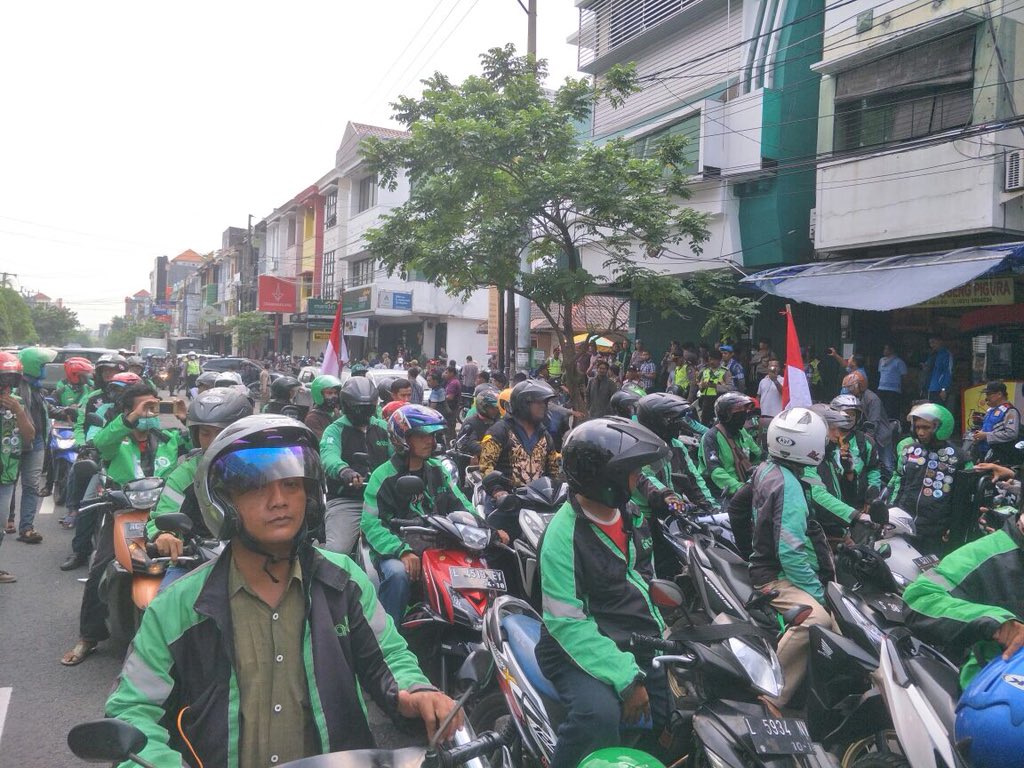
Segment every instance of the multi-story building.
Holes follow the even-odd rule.
[[[139,322],[145,321],[150,318],[153,301],[150,292],[144,288],[129,297],[125,297],[125,308],[124,317],[129,320]]]

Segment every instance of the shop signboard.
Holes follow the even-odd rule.
[[[377,307],[383,309],[402,310],[411,311],[413,303],[412,300],[413,292],[400,292],[381,289],[378,292],[378,296]]]
[[[338,303],[337,299],[331,299],[309,298],[307,304],[307,315],[309,319],[313,319],[328,318],[332,319],[335,317]]]
[[[269,275],[259,275],[258,280],[258,286],[257,309],[262,312],[273,312],[292,313],[296,311],[296,293],[294,284],[284,279]]]
[[[1014,280],[1011,276],[972,281],[915,306],[922,308],[948,308],[1009,305],[1014,303]]]
[[[326,342],[330,340],[331,332],[329,331],[311,331],[311,337],[312,341],[322,342]]]
[[[368,337],[368,318],[363,318],[344,318],[344,324],[343,335],[348,336],[353,336]]]
[[[344,314],[371,310],[371,287],[365,287],[354,289],[344,292],[342,298],[342,310]]]

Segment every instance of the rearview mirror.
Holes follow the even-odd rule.
[[[668,580],[655,578],[650,582],[649,593],[652,600],[658,608],[672,609],[680,607],[684,601],[684,597],[682,592],[678,586],[673,582]]]
[[[890,544],[886,542],[887,543],[883,543],[876,548],[876,552],[884,559],[888,559],[892,553],[892,549]]]
[[[191,532],[193,528],[193,521],[186,514],[179,512],[167,513],[158,515],[155,519],[155,525],[159,531],[179,534],[186,538]]]
[[[396,482],[396,487],[397,495],[403,500],[408,501],[413,499],[422,494],[425,488],[424,482],[421,478],[410,475],[406,475],[399,478]]]
[[[491,655],[488,651],[481,649],[476,649],[468,656],[460,668],[457,675],[459,682],[468,687],[471,686],[479,690],[486,687],[489,683],[493,667],[493,660]]]
[[[147,737],[142,731],[126,722],[116,719],[104,719],[80,724],[73,727],[68,734],[67,740],[69,748],[77,757],[88,762],[107,763],[118,763],[128,760],[135,760],[147,743]]]

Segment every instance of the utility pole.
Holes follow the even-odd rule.
[[[9,278],[17,278],[18,274],[10,273],[4,271],[0,273],[2,276],[2,283],[0,283],[0,287],[6,288],[10,287],[9,284]]]

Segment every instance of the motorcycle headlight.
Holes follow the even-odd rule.
[[[58,439],[56,442],[57,448],[60,450],[69,450],[73,448],[75,444],[75,441],[72,437],[67,439]]]
[[[145,510],[152,509],[156,504],[159,499],[162,488],[153,488],[140,490],[126,491],[126,497],[133,508],[140,510]]]
[[[771,652],[767,655],[750,644],[742,638],[735,637],[728,639],[727,644],[731,651],[748,675],[754,687],[770,697],[777,697],[782,691],[784,679],[782,670],[776,656]]]
[[[469,549],[476,551],[480,551],[486,548],[490,540],[490,530],[488,529],[456,522],[454,525],[459,532],[463,540],[464,545]]]
[[[906,588],[912,582],[905,577],[901,574],[895,571],[891,571],[893,577],[897,585],[902,589]]]

